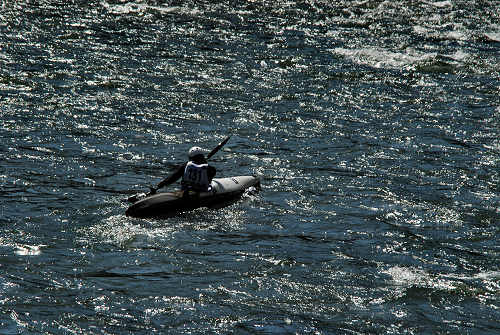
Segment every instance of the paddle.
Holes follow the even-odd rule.
[[[137,194],[128,198],[128,202],[130,202],[134,203],[143,198],[153,194],[156,193],[157,189],[158,188],[150,187],[150,192],[148,193],[143,193]],[[211,158],[216,153],[228,142],[231,136],[231,135],[228,136],[212,150],[207,154],[206,158],[207,160]]]
[[[206,158],[207,160],[209,159],[223,147],[229,140],[231,136],[230,134],[225,140],[224,140],[208,154]]]

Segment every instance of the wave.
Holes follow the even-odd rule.
[[[352,48],[337,48],[329,50],[335,55],[346,58],[356,64],[367,66],[377,69],[400,70],[425,73],[440,73],[453,74],[461,72],[476,73],[475,74],[495,71],[496,64],[494,60],[488,61],[481,59],[476,55],[468,52],[466,50],[458,49],[449,54],[443,54],[435,52],[426,52],[410,48],[398,52],[376,47]]]
[[[391,69],[417,70],[427,72],[453,72],[460,67],[469,56],[468,54],[460,50],[451,55],[441,55],[437,53],[428,53],[422,52],[409,48],[402,52],[397,52],[376,48],[347,49],[345,48],[334,48],[333,53],[349,59],[355,63],[376,68]]]
[[[143,15],[147,13],[172,14],[183,14],[196,15],[202,12],[194,8],[183,7],[177,6],[158,6],[150,5],[146,3],[136,2],[129,2],[122,4],[114,4],[109,2],[103,1],[102,6],[111,13],[119,15],[124,14],[136,14]]]

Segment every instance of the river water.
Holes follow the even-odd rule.
[[[497,1],[183,1],[2,1],[0,8],[0,334],[205,334],[490,334],[500,332],[500,9]],[[157,183],[186,159],[186,152],[193,144],[210,149],[231,133],[233,138],[211,159],[220,177],[255,174],[261,178],[263,190],[221,210],[197,210],[164,220],[127,219],[125,198]]]

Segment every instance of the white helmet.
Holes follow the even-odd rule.
[[[205,150],[200,147],[194,146],[196,147],[193,147],[189,150],[188,155],[189,158],[194,158],[194,157],[199,155],[203,155],[205,154]]]

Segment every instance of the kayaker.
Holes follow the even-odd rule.
[[[159,183],[155,189],[151,189],[154,194],[158,189],[169,185],[175,182],[182,177],[181,187],[183,191],[205,192],[210,191],[211,187],[210,184],[216,173],[216,169],[212,166],[209,165],[205,157],[205,150],[196,146],[190,149],[188,153],[189,161],[180,166],[174,173]]]

